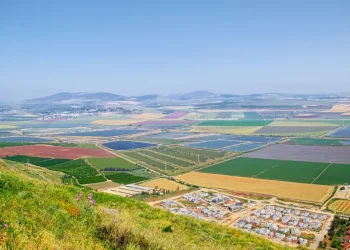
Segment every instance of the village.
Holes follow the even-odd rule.
[[[302,245],[308,247],[316,245],[319,239],[323,239],[333,218],[332,214],[315,210],[311,208],[305,208],[297,206],[287,206],[279,204],[273,199],[270,201],[252,200],[234,196],[211,190],[202,189],[197,191],[186,194],[154,203],[151,205],[167,210],[176,214],[191,216],[195,218],[214,222],[242,229],[249,232],[265,237],[277,242],[292,246]]]

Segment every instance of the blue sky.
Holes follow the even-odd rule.
[[[319,0],[252,1],[204,1],[87,1],[70,0],[52,1],[0,0],[0,89],[3,100],[16,101],[61,92],[89,92],[102,91],[128,95],[181,93],[197,90],[205,90],[221,93],[243,94],[262,92],[317,93],[350,91],[350,0],[327,1]]]

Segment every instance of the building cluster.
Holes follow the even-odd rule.
[[[194,192],[187,194],[182,195],[179,199],[175,200],[169,199],[162,201],[160,204],[161,207],[175,213],[180,214],[188,215],[194,217],[212,221],[219,221],[224,219],[228,217],[232,212],[236,212],[247,207],[248,205],[255,204],[254,202],[250,202],[244,203],[237,199],[231,196],[213,192],[208,192],[201,191],[197,192]]]
[[[261,209],[255,210],[250,216],[240,219],[236,224],[237,227],[247,230],[255,232],[255,233],[279,240],[279,241],[283,241],[305,245],[309,241],[301,237],[303,231],[316,231],[322,228],[324,221],[328,219],[327,215],[318,213],[313,213],[293,208],[288,208],[277,206],[268,205]]]
[[[120,185],[119,187],[113,188],[107,188],[100,191],[117,195],[124,197],[130,197],[138,194],[145,193],[149,193],[149,194],[153,193],[154,188],[145,187],[137,185],[131,184],[127,184],[129,185]]]

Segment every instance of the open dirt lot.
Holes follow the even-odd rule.
[[[177,182],[162,178],[158,178],[160,179],[156,179],[142,183],[141,186],[148,187],[152,188],[157,187],[160,189],[164,189],[173,191],[177,190],[178,187],[180,191],[188,189],[188,187]]]
[[[261,149],[257,151],[251,152],[244,155],[244,157],[270,159],[289,160],[299,161],[318,162],[348,164],[350,163],[350,147],[348,146],[337,147],[329,146],[314,146],[298,145],[278,144],[274,144]]]
[[[287,182],[257,179],[253,178],[238,177],[204,173],[194,172],[185,174],[175,177],[178,179],[188,183],[204,187],[225,189],[234,191],[270,195],[288,199],[320,203],[324,202],[331,194],[333,190],[333,186],[327,186],[310,184],[306,184]]]
[[[63,147],[44,145],[31,145],[29,146],[21,146],[1,148],[0,151],[0,157],[3,157],[15,155],[23,155],[48,158],[56,158],[71,159],[75,159],[85,157],[115,157],[115,155],[109,152],[102,149],[85,148],[67,147]]]
[[[89,187],[93,189],[97,189],[97,190],[101,189],[116,188],[120,186],[120,185],[114,182],[110,181],[105,181],[107,182],[98,183],[88,184],[82,185],[88,187]]]

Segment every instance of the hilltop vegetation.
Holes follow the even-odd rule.
[[[134,200],[101,193],[94,193],[89,196],[89,189],[55,184],[49,179],[45,182],[28,176],[25,171],[14,171],[15,167],[9,167],[7,163],[0,161],[0,199],[2,204],[0,216],[0,249],[7,249],[153,249],[282,249],[287,249],[259,237],[230,228],[182,216],[178,216],[162,210],[152,208],[146,204]]]

